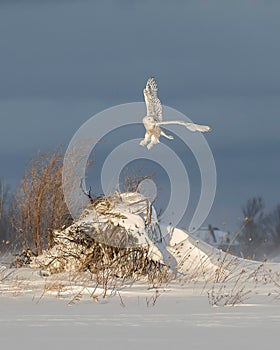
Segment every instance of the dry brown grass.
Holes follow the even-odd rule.
[[[248,260],[243,261],[238,258],[226,254],[219,261],[218,267],[216,271],[216,278],[210,283],[211,287],[208,293],[209,304],[213,306],[234,306],[243,303],[254,295],[262,294],[264,293],[268,296],[274,295],[277,299],[277,290],[279,286],[279,272],[274,272],[269,268],[269,264],[266,262],[261,262],[257,264]],[[280,294],[278,289],[278,295]]]
[[[51,152],[40,154],[31,161],[25,173],[15,197],[15,201],[13,211],[13,224],[16,229],[17,235],[17,241],[21,248],[32,248],[36,253],[40,254],[44,248],[52,246],[52,237],[51,233],[54,228],[60,227],[71,222],[71,218],[63,197],[62,184],[62,176],[63,154],[59,149]]]
[[[122,185],[123,189],[123,192],[133,192],[137,191],[140,184],[143,180],[145,180],[152,179],[156,177],[156,173],[151,173],[147,175],[141,175],[141,168],[139,168],[135,169],[130,175],[128,168],[125,169],[124,177]]]

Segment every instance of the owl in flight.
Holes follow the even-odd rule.
[[[160,142],[159,139],[161,135],[171,140],[174,138],[170,135],[167,135],[160,127],[161,125],[174,124],[178,124],[184,126],[191,131],[207,132],[211,130],[210,126],[200,125],[196,124],[182,121],[162,121],[162,106],[160,101],[157,95],[157,85],[154,78],[150,77],[147,82],[144,90],[143,90],[147,111],[147,115],[143,119],[143,123],[146,130],[145,137],[140,143],[141,147],[147,145],[147,149],[152,149],[153,145]]]

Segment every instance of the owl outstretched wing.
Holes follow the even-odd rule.
[[[211,130],[211,127],[206,125],[201,125],[193,123],[182,121],[175,121],[177,120],[173,121],[158,122],[156,125],[161,125],[176,124],[185,126],[188,130],[195,132],[196,131],[203,132],[207,132]]]
[[[162,106],[160,101],[158,97],[157,96],[157,85],[154,78],[150,77],[147,82],[146,85],[145,89],[143,90],[147,111],[147,116],[150,116],[154,118],[155,122],[161,122],[162,120]]]

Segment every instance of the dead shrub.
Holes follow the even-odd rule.
[[[61,227],[70,224],[72,220],[65,202],[62,189],[62,178],[63,154],[59,148],[55,150],[42,154],[39,153],[37,157],[32,160],[29,165],[20,184],[19,188],[15,195],[13,210],[13,224],[18,235],[17,240],[21,248],[27,249],[28,248],[34,249],[36,254],[40,254],[44,248],[52,246],[52,237],[51,233],[53,229]]]

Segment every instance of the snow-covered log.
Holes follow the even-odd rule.
[[[49,274],[65,271],[79,271],[87,269],[93,272],[103,268],[114,269],[119,276],[127,275],[140,271],[144,273],[153,266],[160,265],[163,263],[162,255],[155,242],[160,239],[160,231],[155,210],[144,196],[138,193],[117,193],[97,200],[86,208],[79,219],[70,226],[61,230],[55,230],[53,233],[54,245],[51,249],[44,251],[42,255],[33,258],[30,267],[41,268]]]

